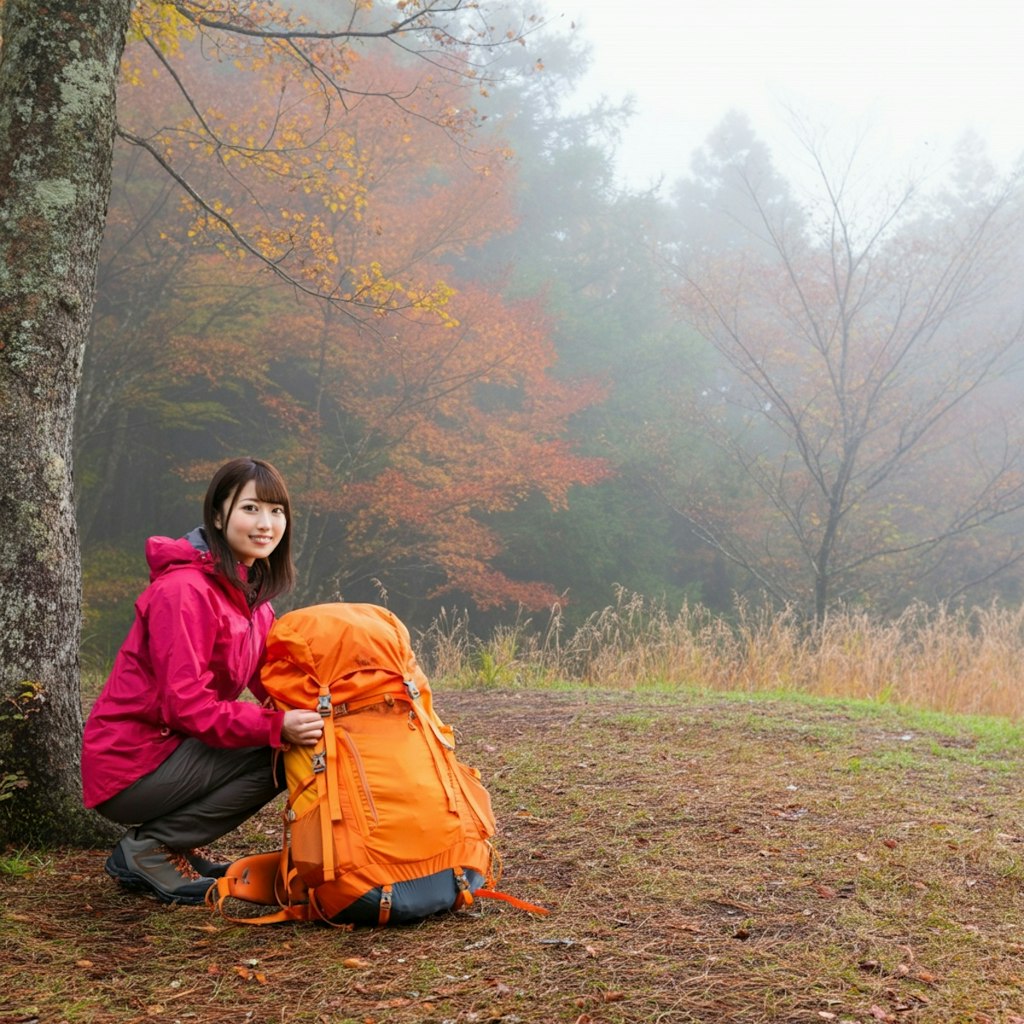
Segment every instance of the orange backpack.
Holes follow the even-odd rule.
[[[368,604],[331,603],[290,611],[275,622],[269,634],[262,680],[278,709],[313,708],[323,716],[324,736],[315,747],[286,747],[283,761],[289,790],[282,851],[237,860],[206,898],[223,912],[227,897],[278,906],[278,912],[238,920],[258,924],[295,920],[321,920],[330,923],[380,925],[417,920],[437,912],[471,905],[475,894],[496,897],[541,914],[548,912],[483,886],[494,884],[491,842],[496,827],[490,799],[477,771],[456,759],[453,731],[433,712],[430,686],[415,660],[406,626],[388,609]]]

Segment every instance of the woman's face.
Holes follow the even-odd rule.
[[[249,481],[241,486],[233,508],[231,507],[235,494],[229,495],[215,519],[215,525],[221,530],[237,561],[251,567],[257,558],[266,558],[274,551],[287,529],[287,520],[284,505],[262,501],[258,498],[255,481]],[[224,517],[228,515],[228,508],[230,513],[225,524]]]

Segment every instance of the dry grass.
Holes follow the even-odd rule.
[[[436,705],[458,729],[463,759],[481,768],[498,810],[505,891],[550,906],[551,917],[536,918],[495,902],[409,928],[340,932],[309,926],[253,928],[228,923],[199,908],[171,909],[122,892],[101,872],[105,851],[37,856],[10,850],[0,882],[0,1018],[2,1024],[247,1022],[293,1024],[483,1024],[681,1024],[685,1022],[912,1022],[916,1024],[1024,1024],[1024,829],[1020,808],[1024,763],[1020,731],[1006,722],[919,714],[877,704],[585,689],[559,692],[500,688],[448,691],[439,685]],[[277,829],[269,811],[226,840],[222,853],[273,847]]]
[[[451,612],[440,617],[421,639],[421,655],[438,677],[476,685],[547,685],[564,680],[627,689],[648,687],[696,687],[715,692],[793,692],[822,696],[867,699],[947,712],[1024,718],[1024,688],[1021,684],[1021,667],[1024,663],[1024,608],[1010,609],[999,606],[953,610],[915,605],[893,621],[879,621],[862,612],[834,612],[818,630],[809,630],[794,612],[774,613],[740,604],[729,621],[699,606],[685,606],[676,616],[639,595],[619,591],[617,601],[569,633],[557,608],[542,629],[528,619],[499,629],[483,641],[472,636],[467,618]]]

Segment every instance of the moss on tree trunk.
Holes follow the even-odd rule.
[[[73,419],[109,191],[118,71],[131,0],[60,0],[42,5],[36,0],[5,0],[0,53],[0,480],[0,710],[0,843],[38,844],[90,841],[104,832],[98,819],[80,806],[79,758],[82,722],[79,686],[81,578],[71,465]]]

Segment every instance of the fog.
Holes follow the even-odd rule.
[[[583,105],[602,95],[616,100],[632,94],[636,113],[618,151],[617,170],[626,184],[643,187],[663,176],[670,180],[686,172],[691,154],[731,108],[745,113],[785,171],[799,171],[801,157],[791,148],[790,111],[853,138],[867,131],[875,155],[892,169],[942,165],[952,147],[966,132],[979,136],[999,170],[1006,171],[1024,149],[1024,131],[1013,98],[1024,94],[1024,63],[1019,60],[1019,42],[1024,36],[1024,7],[996,0],[966,5],[936,5],[925,0],[869,0],[855,6],[830,0],[822,3],[788,0],[767,4],[737,0],[683,7],[668,0],[648,0],[625,11],[621,5],[547,1],[548,16],[559,29],[571,27],[592,50],[593,65],[576,98]]]
[[[932,157],[928,135],[903,130],[910,105],[945,120],[943,147],[973,128],[997,156],[995,128],[970,105],[991,77],[974,73],[982,40],[966,23],[945,23],[964,42],[960,75],[940,75],[940,23],[921,36],[916,66],[894,64],[899,17],[876,13],[856,30],[790,4],[772,24],[731,3],[724,18],[693,14],[625,26],[596,6],[577,24],[567,12],[495,56],[487,82],[369,42],[343,78],[351,104],[311,87],[305,61],[211,60],[207,45],[183,46],[173,65],[188,92],[172,105],[152,52],[129,47],[144,71],[119,95],[119,116],[135,138],[158,138],[160,155],[193,190],[183,202],[179,182],[137,146],[119,145],[77,421],[76,473],[89,637],[101,658],[119,642],[145,570],[140,554],[147,534],[181,535],[195,525],[203,484],[219,461],[246,451],[275,461],[292,487],[299,584],[290,601],[381,600],[422,629],[451,602],[492,624],[557,607],[576,624],[626,592],[733,613],[737,598],[786,606],[819,619],[838,605],[894,616],[915,602],[1024,600],[1024,420],[1019,401],[1024,334],[1019,285],[1024,198],[1020,183],[991,174],[977,143],[943,189],[910,187],[902,163]],[[885,160],[861,150],[853,172],[841,149],[863,127]],[[617,141],[617,103],[636,93],[635,126]],[[194,110],[206,110],[205,149],[195,146]],[[578,71],[591,32],[593,66],[581,90]],[[789,109],[805,116],[804,149],[787,121]],[[818,158],[821,174],[796,180]],[[625,59],[642,55],[643,78]],[[587,109],[603,90],[611,104]]]

